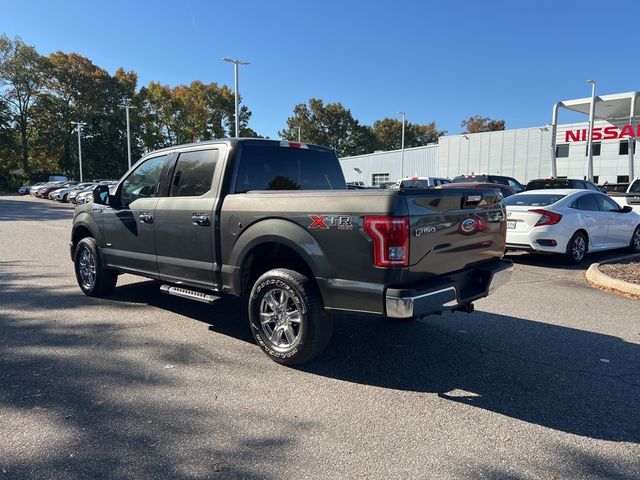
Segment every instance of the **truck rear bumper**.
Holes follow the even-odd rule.
[[[385,298],[386,316],[393,318],[404,318],[419,317],[434,313],[450,310],[467,305],[473,301],[491,294],[510,280],[513,269],[513,262],[506,260],[499,260],[494,263],[477,268],[468,269],[451,275],[433,284],[418,285],[410,289],[399,289],[391,288],[387,289]]]

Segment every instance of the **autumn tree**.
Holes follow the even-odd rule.
[[[394,118],[386,118],[374,122],[373,129],[377,143],[377,149],[382,150],[393,150],[400,149],[402,145],[402,120]],[[446,135],[446,131],[437,129],[435,122],[428,123],[423,125],[406,122],[405,127],[405,148],[409,148],[421,146],[437,142],[440,136]]]
[[[363,153],[374,145],[363,147],[368,143],[372,143],[373,139],[370,130],[360,124],[353,116],[350,110],[346,108],[340,103],[325,103],[320,99],[311,98],[307,104],[303,103],[296,105],[292,116],[287,119],[287,127],[278,133],[283,139],[296,141],[299,136],[302,141],[331,147],[341,156],[346,156]]]
[[[505,120],[494,120],[489,117],[473,116],[461,122],[461,126],[464,130],[463,133],[477,133],[493,131],[500,131],[505,129]]]
[[[42,58],[33,46],[27,45],[18,36],[12,40],[4,34],[0,36],[0,95],[10,110],[16,122],[20,139],[21,153],[21,166],[24,173],[29,173],[29,139],[32,133],[31,114],[31,109],[37,97],[43,86]]]

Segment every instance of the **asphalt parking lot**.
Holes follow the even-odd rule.
[[[367,478],[640,479],[640,302],[592,289],[583,280],[587,264],[571,268],[550,257],[512,255],[517,267],[511,284],[476,304],[475,314],[449,314],[408,323],[348,316],[338,317],[332,342],[323,357],[298,369],[279,366],[264,356],[252,342],[242,301],[227,298],[211,306],[160,294],[156,283],[127,275],[121,277],[115,294],[103,299],[87,298],[76,285],[68,250],[72,208],[45,200],[0,196],[0,479],[175,478],[233,478],[266,479]],[[620,255],[620,251],[587,257],[590,262]]]

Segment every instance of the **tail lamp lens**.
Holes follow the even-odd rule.
[[[549,211],[541,209],[535,209],[533,210],[528,210],[531,212],[536,213],[541,215],[541,217],[535,225],[535,227],[539,226],[552,225],[556,224],[562,219],[562,215]]]
[[[367,216],[364,220],[364,231],[372,238],[374,246],[374,262],[377,267],[398,267],[408,266],[409,258],[409,221],[408,217],[371,217]]]

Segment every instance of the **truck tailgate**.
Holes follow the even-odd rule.
[[[411,272],[429,275],[439,275],[456,271],[481,262],[503,257],[506,230],[504,207],[501,202],[502,197],[498,190],[490,189],[477,189],[451,188],[405,192],[410,220],[409,260]]]

